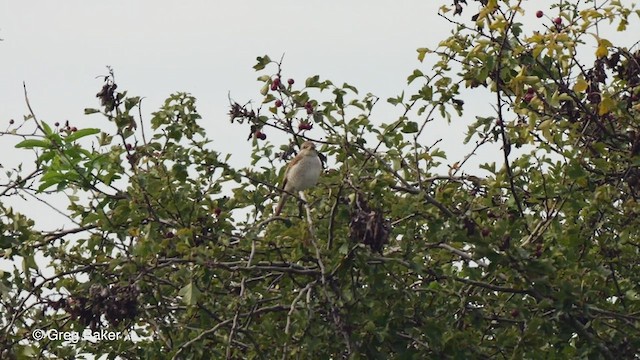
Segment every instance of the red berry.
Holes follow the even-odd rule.
[[[280,107],[284,104],[283,103],[282,101],[278,99],[278,100],[275,101],[275,105],[276,107]]]
[[[532,93],[526,93],[523,98],[523,101],[527,103],[528,103],[534,98],[534,94]]]
[[[126,145],[126,149],[130,151],[134,148],[133,147],[131,144],[127,143]]]
[[[554,20],[554,23],[557,25],[561,25],[562,23],[562,19],[560,17],[556,17]]]
[[[541,18],[544,14],[542,10],[538,10],[536,13],[536,17],[539,18]]]
[[[483,228],[481,234],[482,232],[482,236],[485,237],[489,236],[491,232],[489,228]]]
[[[279,88],[280,84],[280,78],[274,78],[271,85],[271,90],[274,91],[275,91]]]
[[[287,81],[289,85],[293,85],[294,83],[294,79],[290,78],[291,79],[287,79],[289,80]]]
[[[304,107],[306,108],[307,112],[307,114],[312,114],[313,112],[313,103],[309,101],[305,103]]]
[[[77,127],[73,126],[75,127],[71,127],[70,130],[70,131],[75,132],[78,130]]]
[[[533,94],[535,92],[534,88],[531,87],[527,89],[527,94]]]
[[[222,209],[220,208],[216,208],[214,211],[214,214],[217,216],[215,217],[219,217],[222,211]]]
[[[517,318],[520,313],[518,309],[513,309],[510,313],[511,316],[515,318],[516,316]]]
[[[304,121],[299,124],[299,130],[308,130],[312,129],[312,124],[308,122]]]

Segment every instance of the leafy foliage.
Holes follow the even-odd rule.
[[[13,271],[1,273],[0,349],[2,358],[73,357],[83,353],[128,358],[531,358],[634,358],[640,346],[640,276],[637,270],[640,240],[640,52],[599,37],[599,29],[612,23],[622,33],[639,12],[614,0],[600,5],[565,0],[555,6],[558,18],[539,20],[545,27],[529,33],[519,21],[531,16],[512,1],[484,0],[470,22],[457,21],[453,14],[467,14],[466,1],[453,1],[454,9],[443,6],[440,14],[457,28],[437,49],[418,48],[418,61],[433,61],[433,69],[416,69],[407,79],[417,89],[387,100],[402,112],[391,124],[375,121],[376,96],[313,75],[301,83],[284,79],[282,65],[266,56],[256,59],[263,102],[258,106],[230,104],[231,123],[246,127],[253,150],[251,167],[235,170],[213,147],[200,123],[194,97],[184,93],[172,94],[150,120],[152,133],[145,133],[146,121],[134,118],[141,99],[119,91],[111,72],[97,96],[102,107],[84,110],[110,122],[102,129],[81,129],[39,120],[31,109],[23,124],[2,135],[22,137],[17,147],[34,153],[32,173],[20,168],[8,171],[0,196],[67,194],[66,214],[76,228],[42,232],[29,217],[0,202],[0,255],[16,264]],[[317,141],[328,165],[319,185],[285,208],[286,217],[271,216],[282,165],[305,139]],[[464,110],[464,96],[474,92],[491,94],[495,112],[477,115],[463,142],[476,145],[466,158],[453,162],[425,135],[435,118],[456,122]],[[110,341],[33,339],[34,329],[122,331],[128,337]],[[500,160],[470,170],[467,161],[479,149],[498,143]],[[266,139],[269,132],[287,132],[292,142],[277,149]],[[591,63],[577,54],[594,50]],[[45,268],[35,262],[43,256],[51,262]]]

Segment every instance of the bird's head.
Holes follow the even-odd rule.
[[[312,153],[316,151],[316,147],[314,143],[310,141],[305,141],[301,146],[301,150],[307,152],[312,152]]]

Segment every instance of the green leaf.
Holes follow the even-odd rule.
[[[539,125],[539,128],[542,132],[542,134],[547,141],[552,142],[553,140],[553,136],[551,132],[551,127],[553,123],[553,119],[548,119],[544,121]]]
[[[99,113],[100,111],[100,110],[92,108],[85,108],[84,110],[84,114],[87,115],[93,114],[95,113]]]
[[[14,147],[17,148],[25,148],[30,149],[36,147],[47,148],[51,145],[50,141],[46,140],[27,139],[19,143]]]
[[[349,244],[347,243],[343,243],[338,250],[338,253],[342,255],[346,255],[348,253],[349,249]]]
[[[343,88],[348,89],[352,91],[356,94],[358,94],[358,92],[357,88],[346,83],[344,83],[343,86]]]
[[[419,48],[417,49],[418,55],[418,59],[421,63],[424,59],[426,54],[432,52],[432,51],[427,48]]]
[[[262,57],[257,57],[257,59],[256,59],[258,63],[252,67],[256,70],[261,70],[265,68],[267,64],[269,64],[271,61],[270,57],[266,55]]]
[[[608,113],[613,110],[613,109],[617,104],[615,100],[608,96],[603,96],[598,108],[598,115],[602,116],[603,115]]]
[[[308,77],[310,78],[306,79],[305,86],[308,87],[316,87],[320,85],[319,80],[319,75],[314,75],[316,76]]]
[[[419,70],[417,69],[413,71],[413,72],[407,79],[407,83],[410,84],[417,78],[419,77],[423,77],[425,75]]]
[[[190,283],[186,285],[182,288],[180,289],[179,294],[182,298],[183,302],[188,305],[192,305],[196,304],[201,294],[200,290],[192,283],[194,282],[190,282]]]
[[[270,80],[271,78],[271,76],[269,75],[262,75],[258,77],[257,80],[261,82],[266,82]]]
[[[47,123],[43,122],[42,121],[41,125],[43,129],[43,131],[46,136],[51,136],[49,135],[53,134],[53,133],[50,126]]]
[[[267,83],[266,82],[260,90],[260,94],[265,96],[267,95],[270,88],[270,85]]]
[[[81,138],[87,136],[99,133],[100,131],[99,129],[95,128],[85,128],[87,129],[83,129],[77,130],[78,131],[72,133],[65,138],[65,142],[69,143]]]
[[[30,274],[30,269],[38,269],[38,265],[36,264],[35,259],[33,255],[28,255],[30,256],[25,256],[23,259],[23,270],[24,274]]]
[[[581,92],[579,93],[586,91],[588,87],[588,83],[584,78],[582,75],[580,75],[573,88],[574,91],[577,92]]]
[[[387,101],[388,102],[393,105],[397,105],[403,102],[404,96],[404,90],[398,97],[394,98],[388,98]]]
[[[417,122],[412,121],[408,121],[408,122],[404,124],[401,130],[401,132],[406,133],[416,133],[419,131]]]
[[[422,88],[419,92],[419,94],[423,100],[427,101],[431,101],[433,96],[433,90],[431,86],[427,85],[426,85],[422,87]]]
[[[131,98],[126,98],[124,102],[125,108],[125,110],[129,111],[131,109],[137,105],[140,101],[140,97],[129,97]]]

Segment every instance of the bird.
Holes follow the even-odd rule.
[[[274,213],[274,216],[279,216],[286,201],[290,193],[296,193],[312,187],[316,185],[322,170],[322,164],[314,143],[310,141],[306,141],[301,146],[300,152],[290,161],[285,170],[284,178],[282,188],[284,191]]]

